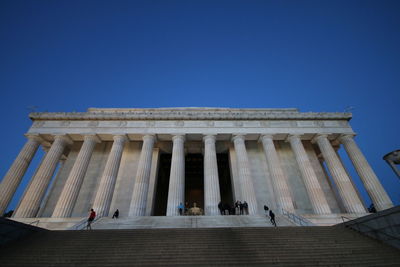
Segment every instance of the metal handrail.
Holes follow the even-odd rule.
[[[73,228],[75,229],[73,230],[82,230],[85,228],[81,226],[85,226],[83,225],[87,224],[88,219],[86,218],[82,220],[79,223],[72,227]],[[100,217],[96,217],[95,220],[93,220],[92,224],[99,220],[99,219],[103,217],[104,216],[98,216]],[[80,228],[82,229],[79,229]]]
[[[316,225],[305,218],[299,215],[297,215],[288,211],[287,211],[284,209],[282,209],[282,214],[286,216],[289,220],[296,224],[300,226],[314,226]]]
[[[38,225],[40,221],[41,220],[37,220],[35,221],[34,221],[30,223],[27,224],[31,225],[36,224],[37,227]]]
[[[349,220],[346,222],[350,222],[353,223],[351,224],[356,226],[358,232],[362,233],[362,231],[360,229],[359,225],[361,225],[365,226],[370,229],[373,230],[373,234],[374,233],[376,238],[379,239],[377,233],[380,233],[395,240],[400,240],[400,238],[397,237],[389,234],[379,229],[376,229],[370,226],[364,222],[358,222],[354,219],[351,219],[347,217],[343,216],[341,216],[343,223],[346,226],[344,227],[351,228],[350,225],[346,225],[344,221],[344,218]],[[353,227],[352,229],[354,229]]]

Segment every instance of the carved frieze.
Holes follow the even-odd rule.
[[[99,125],[99,122],[97,121],[90,121],[89,123],[88,121],[88,126],[91,127],[95,127]]]
[[[318,120],[322,119],[335,120],[333,119],[346,120],[351,119],[351,113],[347,113],[331,112],[333,113],[300,112],[296,109],[240,109],[218,108],[161,108],[159,109],[89,109],[89,112],[54,113],[45,112],[43,113],[31,113],[30,117],[35,120],[56,120],[60,119],[77,120],[266,120],[279,120],[314,119]]]
[[[37,121],[33,122],[33,123],[32,127],[35,128],[42,127],[46,124],[45,123],[44,121]]]

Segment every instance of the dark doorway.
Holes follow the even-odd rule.
[[[196,201],[197,206],[204,209],[204,156],[201,154],[187,154],[185,157],[185,203],[186,201],[191,208]],[[165,216],[167,207],[169,182],[171,165],[172,154],[165,153],[160,155],[155,201],[154,203],[153,216]],[[217,157],[218,170],[221,200],[224,203],[232,205],[233,203],[233,197],[230,170],[229,158],[227,153],[219,153]]]
[[[188,202],[189,207],[193,207],[193,203],[196,203],[199,208],[204,209],[204,169],[203,154],[187,154],[185,158],[185,202]]]
[[[168,196],[169,180],[171,166],[171,162],[172,154],[161,154],[160,157],[158,169],[157,185],[156,190],[156,195],[153,212],[153,216],[165,216],[166,214]]]
[[[221,199],[222,203],[226,203],[231,205],[235,202],[233,201],[232,186],[231,180],[230,169],[229,158],[227,153],[218,153],[217,156],[218,171],[219,179],[220,191]]]

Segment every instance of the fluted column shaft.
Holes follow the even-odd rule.
[[[270,172],[275,195],[279,209],[284,209],[291,212],[294,212],[294,208],[292,199],[288,185],[287,178],[281,166],[280,161],[273,142],[273,137],[270,135],[263,135],[259,138],[262,143],[267,161],[268,167]]]
[[[114,191],[116,179],[118,174],[119,168],[124,147],[127,140],[126,136],[122,135],[117,135],[113,137],[114,141],[103,172],[93,205],[93,208],[99,217],[108,215]]]
[[[173,150],[172,155],[170,176],[166,216],[175,216],[179,215],[178,208],[177,208],[180,203],[184,203],[185,189],[185,164],[184,143],[184,139],[185,139],[183,135],[177,135],[172,138],[173,140]]]
[[[137,171],[133,193],[131,202],[130,207],[129,216],[143,216],[145,215],[147,200],[150,176],[152,160],[152,155],[155,139],[155,135],[145,135],[143,138],[143,143]]]
[[[345,149],[358,173],[375,207],[378,211],[393,207],[393,204],[388,195],[379,181],[379,180],[351,135],[344,135],[339,138],[339,141],[343,144]]]
[[[300,136],[292,135],[288,139],[291,145],[293,151],[303,179],[313,210],[315,214],[328,214],[332,212],[328,204],[324,193],[318,181],[318,179],[313,168],[302,143],[299,137]]]
[[[68,137],[64,136],[56,136],[55,139],[38,170],[32,179],[32,181],[23,198],[18,208],[14,213],[14,217],[19,218],[26,218],[35,217],[40,207],[41,202],[46,190],[64,150],[67,144],[71,144],[72,142]]]
[[[250,215],[253,215],[257,213],[257,203],[255,195],[249,163],[247,152],[246,150],[244,136],[240,135],[237,135],[233,137],[234,146],[236,154],[237,161],[238,167],[238,174],[240,182],[241,189],[242,195],[242,201],[246,201],[248,204],[248,210]]]
[[[207,135],[203,138],[205,147],[204,154],[204,189],[205,215],[220,215],[218,204],[221,200],[219,182],[218,169],[215,144],[216,140],[215,136],[211,135]]]
[[[72,169],[68,177],[57,203],[53,212],[52,217],[64,218],[65,217],[70,217],[77,198],[91,158],[95,146],[100,140],[94,135],[88,135],[84,137],[84,141],[79,153],[76,159]]]
[[[348,175],[336,153],[329,141],[326,135],[317,135],[314,139],[317,143],[319,147],[327,165],[331,175],[336,185],[344,206],[347,212],[352,213],[365,213],[365,209],[354,188],[349,176]]]
[[[3,179],[0,185],[0,216],[4,213],[11,200],[21,181],[41,142],[41,138],[37,136],[27,136],[28,140],[13,163]]]

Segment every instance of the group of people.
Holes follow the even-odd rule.
[[[232,205],[231,205],[227,203],[222,203],[222,201],[219,202],[218,207],[219,210],[221,215],[247,215],[249,214],[248,209],[248,203],[245,201],[242,202],[238,200]]]

